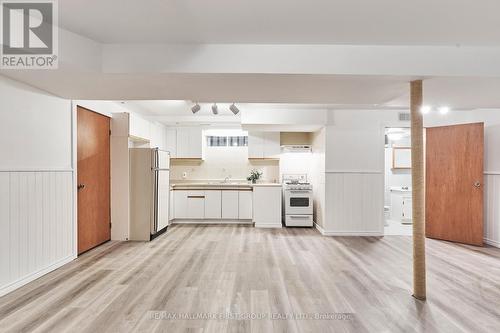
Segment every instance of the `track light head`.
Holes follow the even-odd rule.
[[[214,115],[217,115],[218,113],[218,108],[216,103],[215,102],[212,106],[212,111]]]
[[[197,102],[191,109],[192,113],[194,114],[198,112],[198,110],[199,112],[201,108],[199,104]]]
[[[235,115],[236,115],[241,111],[235,106],[234,102],[229,108],[231,112]]]

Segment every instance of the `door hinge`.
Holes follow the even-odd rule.
[[[112,227],[112,223],[110,221],[109,226],[110,230]]]
[[[111,130],[109,130],[109,134],[111,137]]]

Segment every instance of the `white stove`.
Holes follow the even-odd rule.
[[[307,182],[307,175],[301,174],[296,175],[286,174],[283,175],[284,191],[284,199],[285,225],[288,227],[313,227],[313,198],[312,185]]]

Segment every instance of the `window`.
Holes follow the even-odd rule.
[[[218,147],[227,146],[227,137],[225,136],[207,136],[207,146],[212,147]]]
[[[248,146],[248,136],[229,136],[229,146]]]

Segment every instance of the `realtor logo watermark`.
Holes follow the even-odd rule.
[[[58,29],[57,0],[32,0],[30,1],[0,0],[1,38],[1,57],[0,68],[5,69],[57,69],[58,65]]]

